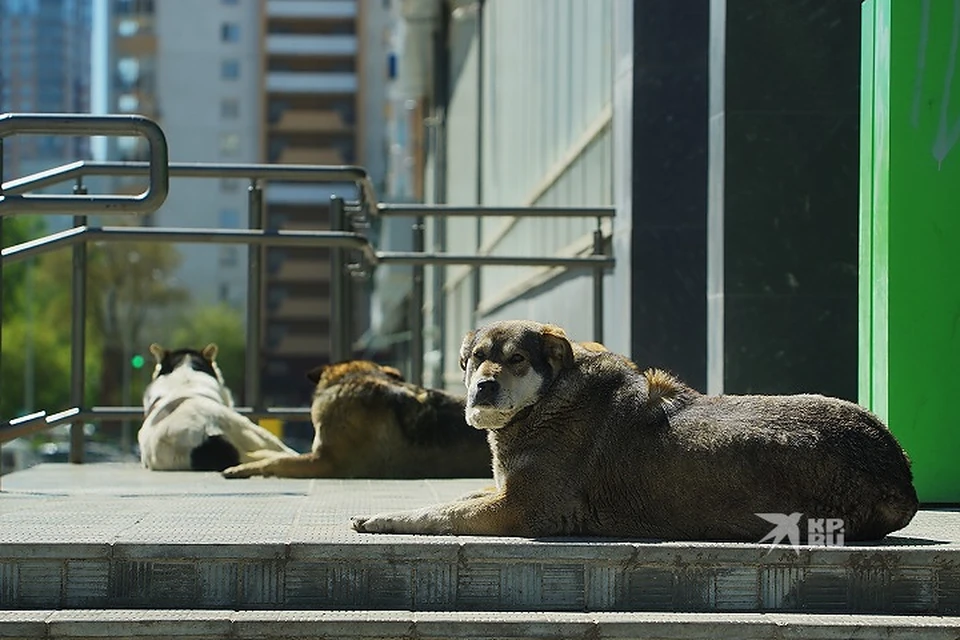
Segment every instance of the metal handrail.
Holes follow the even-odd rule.
[[[326,183],[351,182],[357,185],[360,191],[361,202],[375,210],[377,202],[367,171],[361,167],[347,165],[341,166],[277,164],[256,164],[189,162],[171,162],[166,164],[169,177],[204,178],[228,178],[285,181],[312,181]],[[11,180],[0,185],[0,193],[19,194],[85,177],[96,176],[136,176],[150,173],[150,163],[139,161],[97,161],[81,160]]]
[[[98,419],[111,419],[118,420],[143,418],[143,407],[129,406],[94,406],[86,409],[74,407],[52,414],[40,411],[17,418],[0,425],[0,445],[20,437],[30,436],[61,424]],[[306,407],[277,407],[257,409],[249,406],[233,407],[239,413],[251,419],[262,418],[269,418],[285,420],[296,420],[310,418],[310,409]]]
[[[140,115],[36,114],[9,113],[0,115],[0,154],[3,138],[17,134],[31,134],[141,136],[148,141],[150,161],[144,164],[149,180],[146,190],[137,195],[93,194],[56,195],[50,194],[24,194],[20,191],[8,191],[0,184],[0,215],[62,212],[66,210],[78,213],[96,212],[100,214],[113,214],[150,213],[160,207],[167,197],[169,188],[167,143],[162,129],[153,121]]]
[[[275,246],[337,247],[360,251],[366,260],[372,265],[378,264],[378,256],[364,235],[353,232],[337,232],[302,230],[297,231],[248,229],[184,228],[99,226],[85,225],[2,249],[3,264],[12,263],[82,241],[122,240],[129,241],[210,242],[234,244],[257,244]]]
[[[444,205],[440,207],[433,205],[409,204],[392,204],[380,203],[376,208],[379,216],[415,216],[452,217],[491,217],[544,218],[558,217],[563,218],[614,218],[617,210],[613,207],[552,207],[540,206],[536,207],[480,206],[458,206]]]
[[[39,412],[0,424],[0,442],[67,422],[71,422],[71,462],[83,462],[83,420],[102,418],[128,419],[143,416],[140,407],[81,407],[84,384],[83,372],[86,248],[88,240],[142,240],[168,242],[217,242],[249,245],[251,253],[248,300],[248,344],[255,347],[247,352],[247,406],[237,410],[251,417],[302,418],[309,414],[308,408],[265,408],[260,405],[258,370],[259,366],[260,278],[259,263],[263,246],[327,246],[339,258],[331,292],[340,291],[340,299],[332,301],[339,311],[331,335],[337,353],[349,353],[349,290],[350,268],[345,251],[355,252],[368,267],[384,263],[414,265],[413,309],[419,312],[423,299],[423,265],[532,266],[591,269],[594,275],[594,323],[596,340],[602,340],[603,270],[614,265],[614,258],[604,253],[601,221],[615,216],[613,207],[488,207],[379,204],[366,170],[353,166],[187,163],[162,163],[164,198],[168,177],[250,179],[248,199],[251,229],[227,229],[90,226],[85,215],[75,216],[73,228],[3,249],[0,266],[71,245],[74,253],[71,379],[71,402],[77,406],[54,414]],[[567,217],[596,218],[592,255],[571,257],[483,256],[424,252],[424,217]],[[77,161],[0,184],[0,204],[17,213],[34,211],[42,213],[69,210],[119,212],[113,205],[127,196],[87,196],[81,180],[85,177],[149,175],[153,187],[158,171],[153,155],[150,162],[109,162]],[[263,199],[261,180],[334,183],[351,182],[358,188],[357,201],[346,202],[338,196],[331,199],[331,215],[339,220],[332,231],[291,231],[263,229],[260,215]],[[365,214],[380,216],[414,216],[414,252],[376,251],[364,235],[353,231],[357,217]],[[69,123],[45,116],[30,126],[56,127],[51,133],[101,134],[87,128],[97,117],[69,116]],[[76,180],[75,193],[53,206],[27,192],[68,181]],[[423,318],[412,324],[411,339],[412,364],[411,379],[422,383]],[[146,204],[160,206],[155,198]],[[109,116],[111,122],[125,117]],[[14,132],[25,133],[21,125]],[[93,201],[96,205],[76,206]]]

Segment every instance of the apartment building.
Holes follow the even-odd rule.
[[[385,21],[382,3],[351,0],[266,0],[264,7],[263,49],[264,125],[262,133],[263,158],[265,162],[288,164],[365,165],[378,183],[384,171],[383,106]],[[330,252],[324,249],[269,248],[264,263],[264,313],[266,320],[262,353],[265,365],[263,384],[264,395],[281,404],[303,402],[301,387],[289,382],[302,378],[305,371],[330,359]],[[266,193],[265,222],[272,229],[329,229],[329,201],[332,194],[354,199],[356,195],[353,184],[305,183],[272,183]],[[368,323],[367,299],[362,284],[354,284],[353,339],[359,338]]]
[[[382,2],[361,3],[354,0],[209,0],[197,3],[144,0],[109,0],[111,86],[108,112],[141,113],[158,120],[167,135],[171,161],[342,165],[363,164],[379,187],[385,172],[384,109],[387,25],[390,13]],[[330,359],[330,254],[322,249],[267,248],[263,260],[263,316],[266,320],[261,347],[264,401],[274,404],[303,403],[303,372]],[[167,202],[147,222],[161,226],[234,228],[247,226],[247,180],[173,178]],[[177,245],[183,259],[178,283],[188,288],[195,303],[225,302],[241,310],[247,302],[247,250],[239,245]],[[264,224],[274,229],[327,229],[330,195],[354,196],[354,185],[313,182],[269,182],[264,193]],[[122,139],[113,157],[142,160],[145,148],[137,139]],[[363,333],[368,313],[362,285],[356,285],[356,337]],[[129,189],[138,190],[143,184],[132,180]]]

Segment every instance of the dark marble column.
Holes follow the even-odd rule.
[[[632,148],[631,184],[632,218],[630,263],[631,275],[632,358],[643,367],[654,366],[669,369],[700,390],[706,387],[706,223],[707,189],[709,0],[670,2],[659,0],[637,0],[634,4],[633,24],[634,30]]]
[[[708,256],[707,387],[712,392],[742,393],[819,392],[856,400],[857,389],[857,301],[860,3],[834,0],[710,0],[710,65]]]

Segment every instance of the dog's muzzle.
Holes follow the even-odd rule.
[[[500,384],[493,378],[479,378],[474,384],[471,389],[468,400],[468,404],[472,406],[495,406],[500,394]]]

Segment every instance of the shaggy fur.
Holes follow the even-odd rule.
[[[760,541],[773,527],[757,513],[802,513],[808,518],[843,518],[846,540],[878,539],[908,524],[919,506],[907,457],[887,428],[873,414],[850,402],[817,395],[771,396],[704,396],[658,369],[641,372],[623,357],[569,343],[561,328],[520,321],[492,324],[466,336],[460,356],[468,391],[467,416],[472,425],[488,430],[497,489],[451,503],[417,510],[353,518],[354,529],[365,532],[542,536],[583,535],[670,539]]]
[[[467,425],[464,419],[464,398],[441,391],[423,388],[406,382],[397,369],[358,359],[317,368],[307,375],[316,387],[310,412],[316,433],[310,454],[274,458],[237,466],[224,471],[225,477],[236,478],[258,475],[286,477],[424,478],[491,477],[491,456],[483,434]]]
[[[200,351],[185,349],[169,351],[154,343],[149,349],[156,359],[152,380],[145,390],[143,400],[145,418],[138,434],[142,465],[151,470],[203,470],[220,471],[231,466],[276,455],[296,455],[294,451],[272,434],[235,411],[232,395],[226,386],[216,361],[217,347],[212,343]]]

